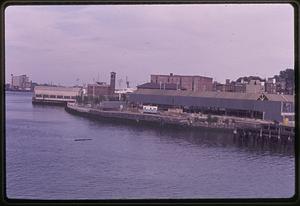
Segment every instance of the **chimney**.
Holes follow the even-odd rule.
[[[110,84],[110,88],[111,94],[114,94],[115,90],[116,77],[116,73],[115,72],[111,72]]]

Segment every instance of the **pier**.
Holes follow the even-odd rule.
[[[198,130],[202,129],[227,132],[232,133],[235,138],[239,138],[245,140],[249,140],[259,142],[261,141],[266,142],[276,142],[282,144],[289,144],[293,143],[295,134],[294,127],[274,123],[265,121],[236,119],[233,123],[225,123],[221,121],[217,122],[207,122],[207,120],[194,117],[190,114],[175,115],[159,114],[151,114],[129,111],[105,111],[89,107],[79,106],[73,103],[68,103],[65,108],[66,111],[72,114],[94,119],[119,123],[139,125],[151,125],[157,127],[167,127],[183,129]],[[224,121],[227,122],[225,117],[223,117]]]

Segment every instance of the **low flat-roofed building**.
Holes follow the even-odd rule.
[[[292,121],[294,121],[294,95],[288,95],[257,93],[248,93],[226,92],[199,92],[176,90],[164,90],[144,89],[142,90],[137,90],[129,95],[129,102],[136,104],[146,104],[157,105],[162,108],[180,107],[185,108],[191,111],[200,112],[209,112],[223,115],[247,117],[282,122],[284,118],[288,118]]]
[[[74,102],[76,101],[76,97],[81,95],[82,88],[78,87],[72,87],[52,86],[35,86],[34,88],[33,103],[59,103]]]

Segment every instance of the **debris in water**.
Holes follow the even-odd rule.
[[[76,139],[73,141],[80,141],[93,140],[91,139],[88,138],[84,139]]]

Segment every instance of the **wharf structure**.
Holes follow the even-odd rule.
[[[169,112],[160,111],[154,114],[145,113],[139,109],[135,110],[131,110],[128,108],[124,107],[125,102],[118,105],[113,109],[106,110],[102,108],[97,108],[82,106],[72,103],[68,103],[64,110],[72,114],[98,120],[110,121],[116,123],[154,126],[157,128],[188,129],[189,131],[202,130],[200,131],[207,130],[225,132],[234,136],[232,137],[239,137],[244,141],[267,142],[272,143],[276,142],[285,145],[292,145],[294,141],[294,136],[295,134],[294,127],[281,124],[274,124],[273,122],[261,120],[255,120],[247,118],[240,118],[234,117],[228,118],[219,116],[217,121],[210,121],[207,116],[198,115],[187,113],[180,113],[176,112],[172,114],[169,109]]]
[[[69,102],[76,102],[77,97],[81,97],[82,88],[78,87],[72,87],[52,86],[35,86],[34,89],[34,93],[32,99],[32,103],[35,104],[43,104],[60,105],[64,106]]]
[[[180,108],[188,112],[197,112],[227,116],[233,116],[250,118],[273,121],[284,123],[294,124],[294,114],[295,110],[294,99],[294,95],[271,94],[261,93],[244,93],[222,92],[197,92],[178,90],[145,89],[139,90],[138,90],[130,94],[128,101],[134,105],[141,105],[145,104],[158,106],[159,109]]]

